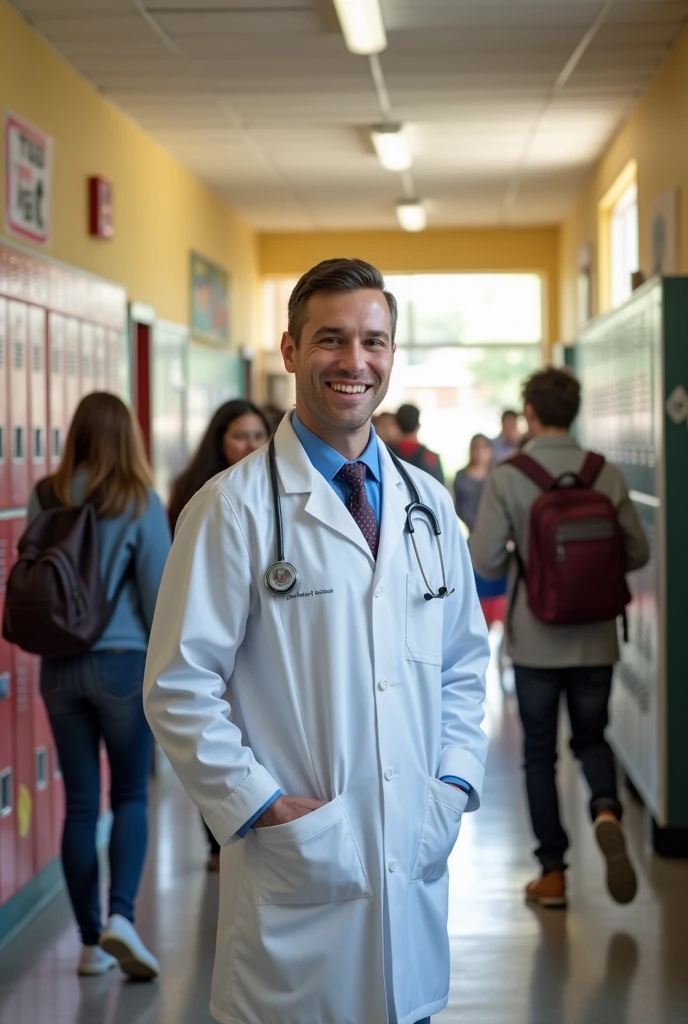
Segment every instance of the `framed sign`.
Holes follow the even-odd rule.
[[[5,225],[8,233],[29,242],[45,246],[49,245],[51,230],[52,163],[53,139],[7,110],[5,116],[5,178],[6,184],[5,207]]]
[[[227,347],[229,343],[229,292],[227,271],[196,253],[192,252],[190,256],[190,324],[192,336],[194,340],[221,347]]]

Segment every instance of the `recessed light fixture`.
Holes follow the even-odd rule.
[[[417,199],[399,200],[396,205],[397,218],[402,228],[407,231],[414,232],[419,232],[425,230],[427,223],[427,219],[425,210],[421,201]]]
[[[387,40],[379,0],[333,0],[347,48],[354,54],[365,55],[377,54],[386,48]]]
[[[380,162],[385,169],[392,171],[403,171],[410,168],[412,161],[408,140],[404,127],[400,124],[385,124],[374,126],[371,130],[371,137]]]

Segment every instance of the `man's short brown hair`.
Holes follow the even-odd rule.
[[[352,258],[336,258],[323,261],[305,273],[298,281],[291,294],[288,305],[288,332],[297,346],[307,315],[307,305],[310,298],[319,293],[373,289],[382,291],[389,307],[391,321],[392,343],[394,339],[397,321],[397,305],[394,296],[385,289],[383,276],[378,269],[363,260]]]
[[[568,430],[578,414],[581,401],[581,386],[574,374],[568,370],[550,367],[535,373],[527,379],[523,386],[523,396],[524,404],[530,404],[542,426]]]

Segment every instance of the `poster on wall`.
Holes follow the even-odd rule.
[[[648,249],[651,255],[651,275],[673,275],[679,273],[678,234],[678,189],[672,189],[655,198],[652,208],[650,220],[650,237]]]
[[[229,341],[229,292],[227,271],[196,253],[192,252],[190,258],[190,323],[193,340],[227,348]]]
[[[50,244],[51,215],[53,139],[9,111],[5,111],[5,226],[8,233],[25,241],[44,246]]]

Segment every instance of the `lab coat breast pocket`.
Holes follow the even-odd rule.
[[[295,821],[276,826],[252,830],[259,849],[259,905],[303,905],[333,902],[370,896],[369,887],[343,801],[339,797]]]
[[[407,577],[405,637],[406,659],[438,666],[442,664],[443,603],[442,599],[425,600],[424,595],[427,590],[421,574],[409,573]]]
[[[412,881],[432,882],[440,879],[446,874],[448,859],[458,838],[463,813],[468,801],[468,794],[440,780],[429,778],[425,812],[417,854],[411,877]]]

